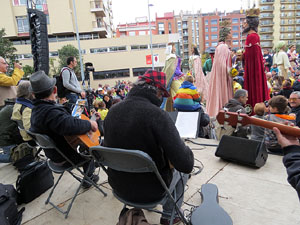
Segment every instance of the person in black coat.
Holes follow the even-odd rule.
[[[51,138],[66,157],[76,164],[80,163],[86,160],[79,155],[67,142],[64,137],[64,136],[84,134],[90,131],[96,131],[98,128],[97,122],[82,120],[71,116],[71,111],[67,108],[61,105],[56,105],[56,99],[57,89],[54,78],[49,78],[43,71],[39,71],[31,75],[30,80],[32,91],[36,99],[33,104],[34,104],[31,116],[31,126],[30,130],[33,132],[47,135]],[[52,149],[44,149],[46,156],[51,159],[54,163],[61,164],[66,163],[67,165],[66,159],[57,152]],[[99,178],[97,175],[93,175],[94,168],[93,161],[83,164],[84,173],[85,171],[96,183]],[[91,185],[87,183],[83,183],[83,187],[90,187]]]
[[[293,92],[292,92],[289,99],[288,98],[289,102],[289,106],[290,104],[292,111],[291,109],[291,114],[294,114],[296,117],[296,126],[300,127],[300,91],[295,91]]]
[[[285,136],[283,136],[277,128],[273,128],[274,133],[275,133],[278,140],[278,142],[281,146],[284,152],[283,163],[286,168],[288,176],[287,180],[290,184],[297,192],[299,200],[300,200],[300,152],[299,139],[295,137]]]
[[[177,196],[181,196],[177,203],[180,208],[183,198],[184,188],[180,179],[182,175],[184,184],[187,180],[187,174],[192,171],[194,163],[194,157],[192,151],[184,143],[181,139],[173,121],[169,115],[159,107],[162,102],[162,97],[169,96],[166,88],[165,73],[149,70],[144,75],[140,77],[125,99],[117,104],[111,107],[104,122],[104,128],[105,132],[104,139],[104,146],[127,149],[136,149],[147,153],[154,161],[162,177],[168,186],[173,179],[177,179],[172,182],[176,184]],[[130,201],[139,202],[146,202],[158,200],[163,196],[164,190],[155,175],[151,173],[126,173],[108,169],[108,179],[109,183],[115,192],[120,196]],[[162,206],[165,213],[170,213],[172,208],[169,201]],[[161,224],[168,224],[169,218],[166,215],[161,217]],[[171,163],[175,169],[170,168]],[[177,175],[181,172],[180,176]]]

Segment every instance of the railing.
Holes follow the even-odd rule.
[[[94,29],[101,28],[105,28],[103,29],[107,30],[107,26],[105,22],[104,21],[100,21],[99,20],[91,22],[93,23],[93,27]]]

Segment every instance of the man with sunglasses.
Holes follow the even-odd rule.
[[[23,77],[24,73],[20,64],[16,63],[14,63],[14,70],[11,76],[7,76],[6,74],[8,70],[9,65],[3,57],[0,57],[0,94],[1,92],[0,99],[0,109],[4,107],[4,100],[8,98],[16,98],[16,86],[21,78]]]
[[[293,92],[292,92],[289,98],[289,104],[291,107],[292,108],[291,113],[295,114],[296,116],[296,124],[299,128],[300,126],[300,91],[295,91]]]

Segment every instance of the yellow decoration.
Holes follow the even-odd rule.
[[[258,8],[252,8],[247,10],[246,11],[246,17],[259,17],[260,11],[260,9]]]

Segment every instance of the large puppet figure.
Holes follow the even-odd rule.
[[[245,45],[245,51],[243,55],[244,59],[244,87],[248,92],[248,104],[254,107],[256,103],[263,102],[269,99],[268,92],[267,82],[266,77],[264,70],[263,56],[260,45],[260,39],[258,34],[257,34],[259,22],[259,9],[251,9],[247,10],[246,14],[246,18],[243,24],[243,34],[247,34]]]
[[[180,68],[181,64],[181,60],[176,54],[176,48],[175,43],[169,43],[167,47],[166,52],[167,57],[166,58],[165,65],[162,71],[166,74],[167,89],[170,94],[170,96],[168,99],[164,98],[161,108],[166,110],[167,111],[174,111],[173,106],[173,98],[175,97],[176,93],[180,87],[182,82],[184,81],[184,74],[182,73]]]
[[[193,77],[195,78],[195,85],[202,98],[201,101],[205,101],[207,99],[208,91],[208,83],[203,72],[203,70],[201,64],[202,64],[201,57],[199,53],[196,45],[192,45],[192,55],[190,56],[189,63],[189,68]]]
[[[219,40],[219,44],[216,49],[211,73],[210,74],[210,78],[209,85],[207,103],[206,101],[207,112],[210,117],[214,117],[218,114],[219,110],[223,108],[226,103],[233,97],[232,79],[229,73],[231,66],[231,54],[228,46],[231,42],[231,38],[229,25],[227,21],[225,21],[220,25]]]

